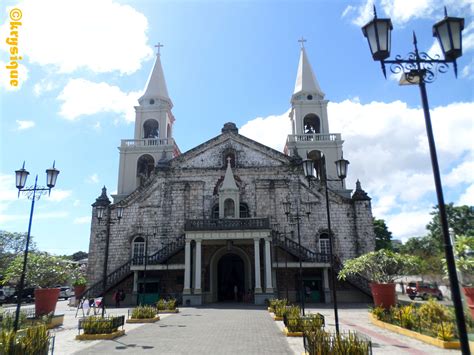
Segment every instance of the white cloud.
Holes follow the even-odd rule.
[[[76,224],[87,224],[91,222],[91,216],[85,216],[81,217],[78,217],[73,220],[73,223]]]
[[[31,128],[32,128],[35,126],[35,122],[30,120],[16,120],[17,126],[17,130],[25,130]]]
[[[291,130],[291,124],[289,116],[290,109],[288,111],[280,115],[274,115],[266,117],[258,117],[246,123],[239,129],[239,133],[247,137],[260,142],[265,142],[265,144],[282,152],[286,141],[286,136]],[[267,129],[272,126],[271,130]]]
[[[42,79],[42,80],[34,85],[33,90],[33,91],[36,97],[40,96],[44,93],[49,92],[58,88],[58,84],[52,80],[46,79]]]
[[[0,88],[9,91],[19,91],[28,78],[28,70],[26,66],[18,62],[18,68],[10,70],[5,67],[10,63],[7,63],[0,61]],[[12,85],[11,80],[15,78],[17,76],[18,85],[16,86]],[[0,37],[1,39],[6,37]],[[4,43],[1,40],[0,43]]]
[[[135,92],[125,93],[121,91],[119,87],[110,85],[104,82],[97,83],[82,79],[71,79],[67,84],[59,95],[57,99],[63,102],[60,109],[60,115],[69,120],[75,120],[82,116],[86,116],[104,112],[109,112],[116,113],[120,118],[124,119],[128,122],[133,122],[135,117],[134,111],[134,107],[137,103],[138,98],[141,96],[141,92]]]
[[[431,19],[435,21],[441,20],[444,16],[443,7],[447,6],[449,12],[448,14],[452,16],[461,16],[474,11],[474,6],[471,0],[446,0],[442,1],[432,0],[418,0],[414,1],[400,0],[382,0],[378,1],[372,0],[367,0],[359,6],[347,6],[343,12],[342,17],[347,17],[354,16],[351,21],[354,25],[363,26],[373,18],[373,5],[375,4],[377,8],[377,15],[381,18],[390,17],[395,26],[403,26],[409,21],[415,19]]]
[[[349,188],[353,187],[357,178],[361,180],[364,188],[373,198],[373,207],[374,215],[387,220],[387,224],[397,238],[406,238],[410,236],[423,234],[426,224],[430,219],[429,213],[434,203],[426,197],[434,192],[434,186],[422,109],[408,107],[406,103],[399,101],[389,103],[373,102],[364,104],[356,100],[346,100],[338,103],[328,103],[328,113],[330,124],[330,132],[343,134],[345,158],[352,162],[346,183]],[[472,122],[473,103],[453,103],[446,106],[435,107],[430,111],[444,183],[447,187],[463,190],[473,180],[474,162],[474,147],[471,142],[474,135],[474,126]],[[259,117],[246,123],[240,130],[242,134],[281,151],[291,130],[288,113],[263,118]],[[474,188],[469,187],[464,193],[463,201],[473,197]],[[407,223],[398,226],[403,218],[407,218]],[[270,133],[267,127],[272,127]]]
[[[72,191],[70,190],[62,190],[57,188],[53,188],[51,191],[51,193],[47,198],[47,200],[54,202],[60,202],[68,198],[72,195]]]
[[[152,57],[152,49],[147,44],[148,21],[146,17],[129,5],[120,4],[111,0],[88,0],[74,1],[52,0],[25,0],[18,2],[15,6],[23,11],[22,25],[19,29],[19,48],[30,62],[44,66],[55,66],[60,72],[69,73],[79,69],[86,69],[100,73],[116,71],[127,74],[133,73],[139,69],[142,61]],[[6,21],[0,29],[0,38],[5,38],[10,26]],[[1,49],[8,50],[3,40],[0,45]],[[7,13],[12,7],[6,7]]]
[[[74,200],[73,205],[75,207],[79,206],[80,204],[80,200]]]
[[[99,183],[99,178],[97,173],[93,173],[93,174],[86,178],[85,181],[86,182],[91,184],[95,184]]]
[[[474,184],[471,184],[460,197],[456,203],[456,205],[463,205],[474,206]]]

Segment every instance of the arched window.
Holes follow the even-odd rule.
[[[224,202],[224,218],[233,218],[235,215],[235,204],[233,200],[231,199],[226,199]]]
[[[137,264],[143,264],[144,260],[145,252],[145,241],[143,237],[139,236],[134,239],[132,245],[132,256],[134,259],[134,263]]]
[[[317,150],[312,150],[307,154],[307,158],[310,159],[314,162],[314,168],[318,179],[325,179],[326,175],[326,171],[325,158],[324,154],[321,151]]]
[[[318,116],[312,113],[305,116],[303,121],[304,129],[304,133],[307,134],[317,134],[321,133],[320,130],[320,120]]]
[[[153,119],[149,119],[145,121],[143,126],[144,138],[159,138],[159,125],[157,121]]]
[[[137,176],[139,185],[142,185],[145,180],[150,176],[154,169],[155,163],[153,158],[151,155],[145,154],[140,157],[137,162]]]
[[[250,218],[249,209],[246,203],[240,203],[240,214],[239,212],[240,218]]]
[[[320,235],[319,240],[319,249],[321,254],[325,254],[327,255],[323,256],[323,259],[328,259],[325,261],[329,261],[330,247],[330,242],[329,235],[326,233],[324,233]]]

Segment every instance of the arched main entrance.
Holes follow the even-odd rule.
[[[245,290],[245,281],[244,262],[241,257],[233,253],[228,253],[221,257],[218,263],[217,270],[217,287],[218,301],[241,301]],[[237,300],[235,293],[237,289]]]

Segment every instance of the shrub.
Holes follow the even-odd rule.
[[[327,332],[321,329],[316,329],[312,331],[305,333],[308,341],[307,349],[310,355],[324,355],[328,354],[335,355],[344,355],[348,354],[355,355],[365,355],[371,353],[371,342],[365,338],[358,335],[354,332],[340,333],[339,335]]]
[[[16,332],[12,330],[2,330],[0,333],[0,354],[17,355],[47,355],[49,347],[49,334],[45,325],[41,325],[32,327]]]
[[[100,316],[90,316],[82,321],[82,329],[84,330],[84,334],[109,334],[117,331],[118,327],[123,324],[123,317],[113,317],[103,318]]]
[[[5,312],[1,314],[0,315],[0,328],[3,330],[13,330],[14,326],[15,314],[15,312]],[[19,330],[20,329],[25,327],[26,321],[27,316],[25,312],[21,310],[18,325]]]
[[[162,299],[158,300],[156,307],[159,311],[164,311],[168,310],[171,311],[175,311],[177,307],[177,300],[173,298],[172,298],[168,300]]]
[[[132,313],[131,318],[138,319],[151,319],[155,317],[157,312],[157,309],[151,306],[138,306],[132,310]]]
[[[416,315],[414,306],[411,304],[406,306],[398,307],[391,307],[390,311],[394,320],[402,327],[408,329],[413,329],[416,323],[417,318]]]
[[[275,316],[279,317],[283,317],[287,310],[287,303],[288,303],[286,299],[281,299],[283,300],[277,300],[274,309]]]
[[[376,307],[371,309],[371,312],[374,317],[378,320],[382,320],[383,321],[386,317],[385,308],[381,307],[383,306],[378,306]]]
[[[288,306],[290,307],[286,307],[285,320],[286,318],[286,326],[290,332],[298,332],[303,330],[302,328],[300,311],[300,307],[298,306]]]

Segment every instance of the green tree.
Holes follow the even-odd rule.
[[[466,205],[460,206],[455,206],[451,203],[446,205],[445,206],[449,228],[453,228],[455,235],[474,236],[474,209]],[[443,244],[444,244],[439,215],[439,206],[434,206],[431,213],[432,219],[426,227],[429,233],[429,236],[437,247],[439,251],[443,251]]]
[[[27,233],[7,232],[9,231],[0,230],[0,282],[2,281],[4,272],[7,268],[18,255],[22,255],[24,251],[26,241]],[[32,240],[32,236],[30,236],[29,250],[34,251],[36,250],[36,245]]]
[[[42,252],[34,252],[29,254],[26,271],[25,286],[28,287],[33,287],[50,288],[65,284],[69,280],[73,266],[70,261],[65,260],[59,257]],[[7,268],[4,278],[4,282],[15,284],[19,282],[23,267],[23,255],[18,255]]]
[[[387,226],[385,220],[381,219],[378,219],[374,217],[373,220],[374,229],[375,235],[375,240],[376,244],[375,249],[376,250],[384,249],[391,250],[393,249],[391,241],[392,237],[392,233],[389,231]]]

